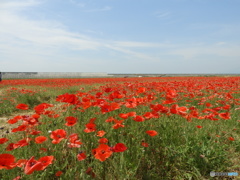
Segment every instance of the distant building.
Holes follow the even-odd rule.
[[[3,75],[4,79],[27,79],[44,78],[75,78],[98,77],[105,77],[109,75],[105,72],[3,72]]]

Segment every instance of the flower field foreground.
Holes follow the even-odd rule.
[[[210,172],[240,172],[239,158],[240,154],[240,77],[178,77],[162,78],[122,78],[90,79],[8,80],[0,84],[0,112],[2,117],[7,114],[11,115],[5,123],[10,128],[7,133],[2,124],[0,140],[0,179],[8,180],[19,179],[81,179],[210,179]]]

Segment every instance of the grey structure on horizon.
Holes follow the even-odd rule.
[[[109,76],[107,73],[103,72],[4,72],[2,73],[3,79],[28,79],[51,78],[79,78],[96,77],[105,77]]]
[[[227,76],[225,77],[232,76],[240,76],[240,74],[171,74],[143,73],[115,73],[97,72],[2,72],[2,79],[39,79],[58,78],[91,78],[110,77],[178,77],[183,76],[181,77],[200,76],[204,77],[213,76]]]

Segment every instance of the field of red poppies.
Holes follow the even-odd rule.
[[[144,78],[139,78],[61,79],[43,79],[3,80],[0,84],[0,141],[0,179],[8,180],[29,179],[72,179],[76,180],[87,179],[200,179],[210,179],[210,172],[240,172],[240,166],[239,162],[240,150],[240,77],[170,77]]]

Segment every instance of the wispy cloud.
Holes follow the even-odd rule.
[[[26,18],[16,11],[9,10],[9,7],[20,8],[26,9],[32,6],[36,6],[39,1],[27,0],[25,1],[21,1],[21,3],[15,3],[7,4],[4,9],[1,13],[0,24],[0,48],[2,53],[8,54],[12,54],[13,50],[17,54],[23,54],[28,52],[33,55],[34,54],[40,56],[50,56],[55,54],[63,49],[76,51],[91,50],[97,51],[103,49],[114,50],[130,56],[143,59],[144,58],[149,59],[149,55],[128,49],[130,48],[141,47],[150,48],[157,47],[159,44],[145,42],[123,41],[111,41],[103,39],[95,39],[88,36],[84,34],[70,32],[62,23],[49,20],[39,21],[33,20]],[[109,10],[111,7],[106,7],[97,11]]]
[[[124,48],[123,47],[115,46],[111,44],[106,44],[105,47],[108,47],[106,48],[111,49],[122,53],[130,56],[131,57],[140,58],[138,59],[144,60],[148,60],[146,61],[153,60],[153,56],[152,58],[151,56],[144,53],[138,52]]]
[[[2,0],[4,1],[0,1],[0,9],[14,9],[14,10],[23,8],[33,6],[40,4],[40,2],[36,0],[32,0],[18,1],[14,1]]]
[[[85,12],[99,12],[108,11],[112,9],[112,7],[108,6],[106,6],[102,8],[98,8],[85,10]]]
[[[129,41],[114,41],[113,44],[120,47],[131,48],[154,48],[161,47],[165,46],[163,47],[169,46],[169,44],[151,43],[147,42],[143,42]]]
[[[158,11],[153,14],[158,18],[163,18],[161,19],[169,18],[171,14],[171,12],[169,11]]]
[[[82,8],[86,6],[86,4],[81,2],[77,2],[76,0],[69,0],[70,3],[80,7]]]
[[[84,10],[82,11],[87,12],[97,12],[108,11],[112,9],[113,8],[109,6],[105,6],[100,8],[91,8],[88,6],[92,3],[81,2],[74,0],[69,0],[70,3],[77,6],[81,8],[84,8]]]

